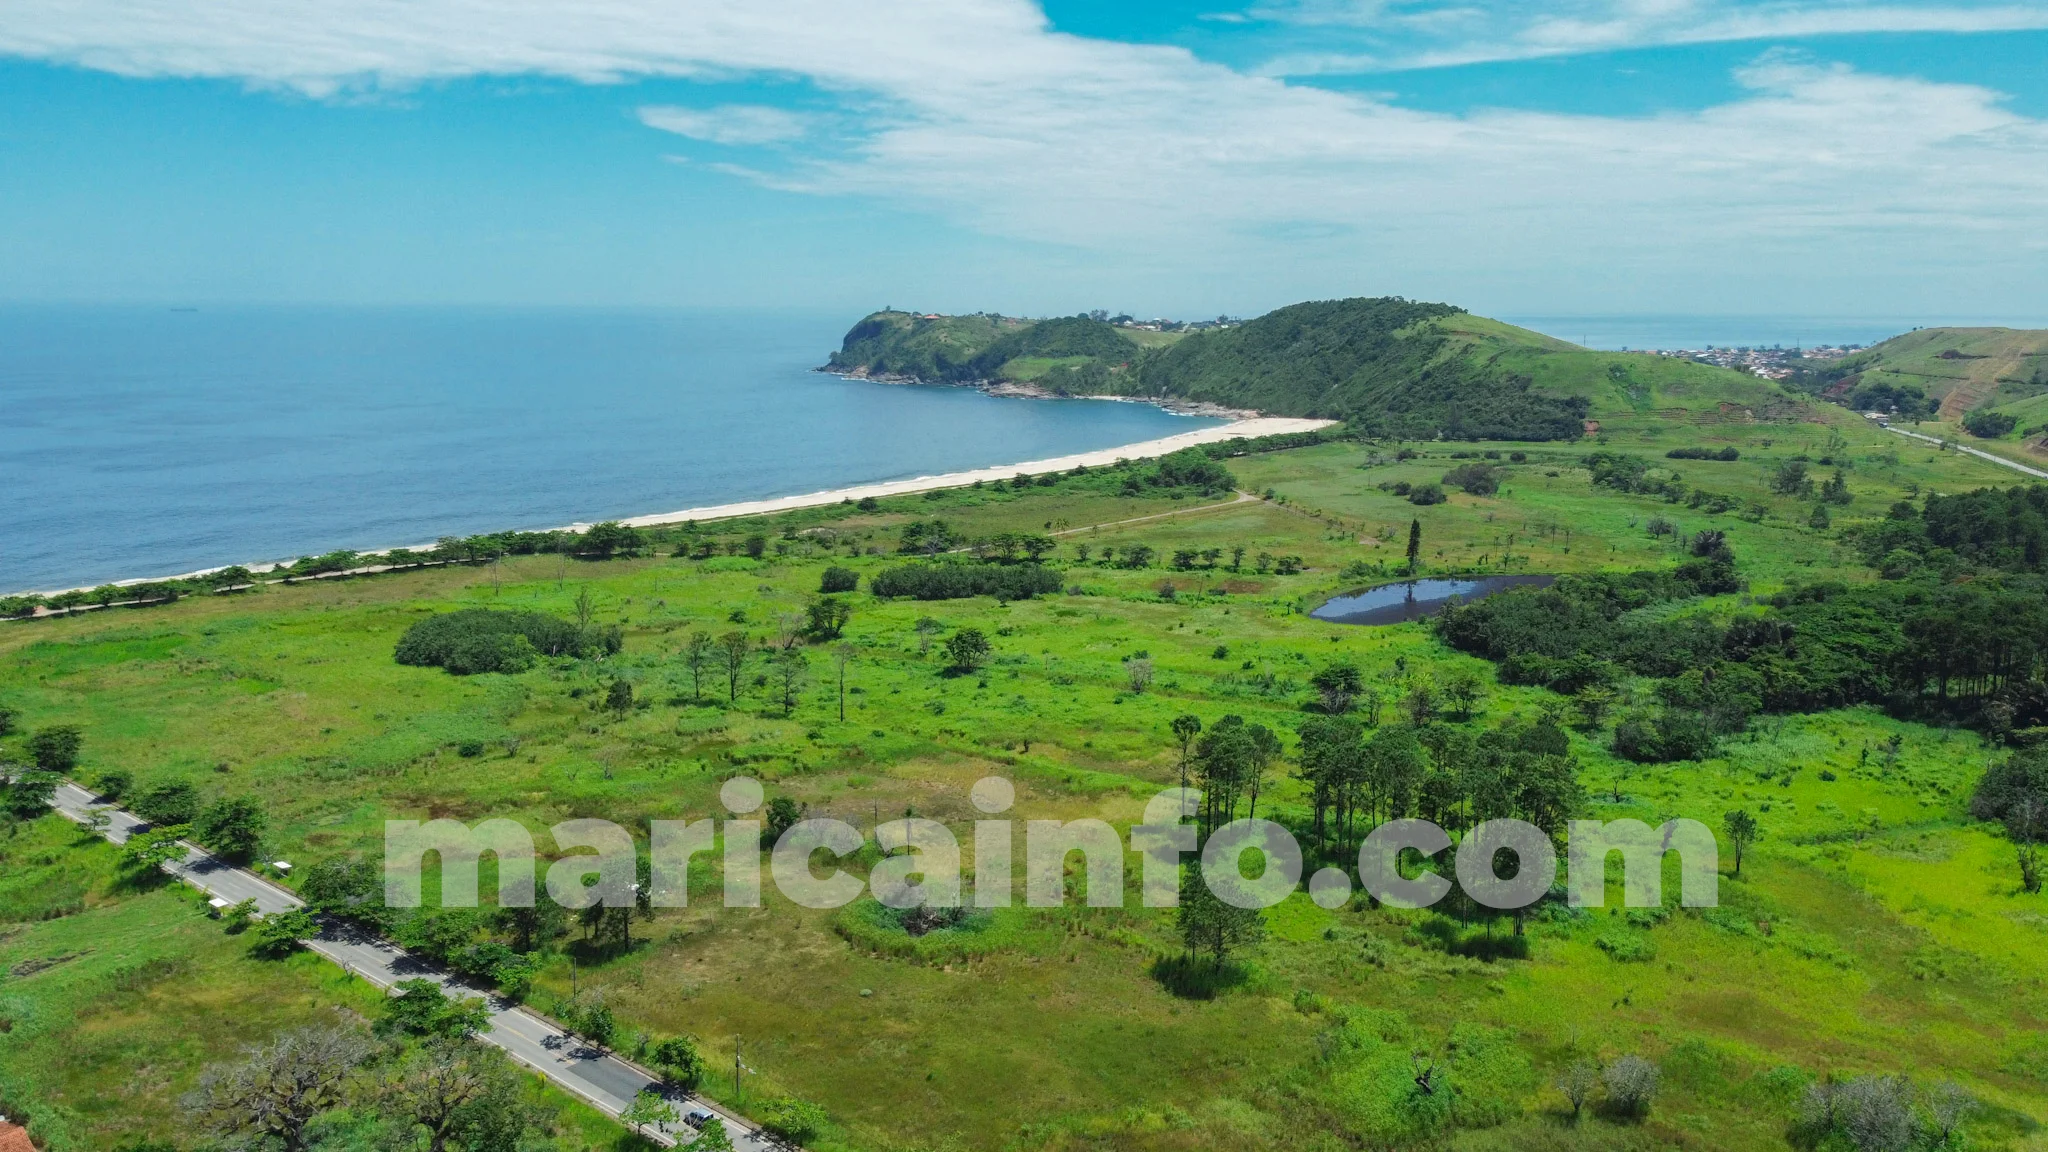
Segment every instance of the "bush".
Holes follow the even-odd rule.
[[[2013,415],[1988,411],[1974,411],[1965,415],[1963,419],[1964,428],[1972,435],[1981,438],[1998,438],[2010,434],[2017,425],[2017,418]]]
[[[837,566],[825,568],[821,578],[820,591],[824,594],[847,593],[856,591],[858,583],[858,575],[854,570]]]
[[[990,596],[1004,600],[1020,600],[1061,590],[1060,574],[1037,564],[1007,565],[939,561],[885,569],[870,579],[870,592],[881,599],[904,597],[925,601]]]
[[[701,1055],[692,1041],[685,1037],[678,1036],[665,1039],[655,1045],[650,1054],[650,1061],[666,1082],[686,1091],[694,1091],[704,1076],[705,1066]]]
[[[1652,717],[1637,715],[1623,720],[1616,728],[1612,749],[1617,756],[1639,763],[1653,763],[1687,760],[1702,760],[1712,755],[1716,744],[1714,729],[1705,716],[1691,712],[1668,709]]]
[[[38,768],[47,772],[67,773],[75,768],[82,740],[82,730],[76,726],[63,725],[42,728],[36,731],[28,742],[28,751]]]
[[[1638,1056],[1625,1054],[1608,1067],[1603,1076],[1610,1108],[1618,1114],[1628,1116],[1642,1116],[1648,1113],[1659,1086],[1660,1073],[1656,1065]]]
[[[282,959],[300,950],[303,941],[318,935],[319,927],[311,915],[303,909],[291,909],[267,915],[256,923],[251,953],[259,958]]]
[[[617,628],[584,632],[572,623],[537,612],[467,609],[425,618],[408,629],[395,648],[394,657],[398,663],[417,666],[437,666],[459,675],[487,672],[519,672],[530,668],[540,656],[579,656],[615,653],[622,644]]]
[[[1447,498],[1439,484],[1428,483],[1412,487],[1407,495],[1409,502],[1416,505],[1427,506],[1446,502]]]
[[[1595,945],[1618,963],[1644,963],[1654,960],[1656,952],[1653,942],[1643,933],[1621,928],[1615,928],[1601,934],[1595,941]]]
[[[816,1138],[826,1121],[825,1110],[814,1104],[790,1097],[768,1103],[760,1109],[759,1118],[763,1131],[791,1144],[805,1144]]]
[[[219,799],[206,807],[194,820],[194,833],[197,840],[221,857],[237,863],[245,863],[254,857],[266,824],[264,813],[253,799],[245,797]]]
[[[147,790],[136,797],[131,806],[134,812],[153,825],[162,826],[191,824],[199,815],[201,805],[197,789],[190,783],[181,781],[161,784]]]
[[[1442,478],[1443,484],[1459,487],[1473,496],[1490,496],[1496,493],[1499,487],[1499,472],[1495,468],[1480,464],[1463,464],[1444,474]]]
[[[1672,459],[1706,460],[1727,462],[1738,460],[1739,451],[1731,445],[1717,450],[1703,447],[1684,447],[1672,449],[1666,453],[1666,457]]]

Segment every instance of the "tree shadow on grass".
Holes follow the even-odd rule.
[[[1179,955],[1158,958],[1151,967],[1150,973],[1167,991],[1182,999],[1209,1000],[1249,982],[1251,974],[1247,967],[1228,961],[1219,962],[1210,958]]]

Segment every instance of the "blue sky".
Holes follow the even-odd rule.
[[[1137,4],[987,0],[589,0],[383,0],[285,5],[247,0],[13,0],[0,34],[0,296],[14,301],[281,302],[744,306],[856,311],[883,305],[1043,314],[1099,307],[1162,315],[1251,314],[1301,298],[1382,293],[1452,301],[1492,314],[1764,313],[2048,321],[2048,3],[1675,0],[1294,0]]]

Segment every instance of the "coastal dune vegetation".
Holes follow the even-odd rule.
[[[0,756],[12,765],[0,855],[0,1104],[53,1148],[202,1148],[226,1120],[187,1108],[206,1079],[305,1028],[346,1031],[366,1070],[409,1068],[459,1048],[461,1013],[412,990],[387,1005],[269,931],[151,879],[147,842],[125,853],[43,811],[40,790],[71,777],[205,843],[237,843],[330,921],[381,934],[803,1144],[822,1149],[2029,1149],[2048,1116],[2047,912],[2036,847],[2048,830],[2047,491],[1985,461],[1897,438],[1849,411],[1703,366],[1532,344],[1524,396],[1588,378],[1574,435],[1510,440],[1397,435],[1391,408],[1314,437],[1213,446],[1172,458],[719,522],[450,540],[428,561],[261,574],[132,607],[53,606],[0,627]],[[1253,812],[1293,830],[1316,866],[1349,866],[1374,820],[1421,814],[1458,834],[1510,813],[1559,834],[1570,819],[1701,819],[1721,834],[1718,907],[1680,907],[1674,865],[1657,906],[1622,908],[1618,868],[1601,909],[1550,896],[1512,916],[1454,895],[1429,910],[1290,898],[1248,915],[1189,889],[1181,909],[1088,908],[1078,860],[1064,908],[892,909],[867,898],[839,909],[717,907],[718,854],[694,861],[687,909],[440,908],[390,910],[380,902],[383,820],[517,818],[539,834],[564,819],[703,819],[732,778],[761,780],[769,835],[807,816],[936,819],[973,844],[972,785],[992,775],[1015,783],[1014,820],[1099,818],[1126,832],[1154,794],[1187,778],[1205,793],[1204,829]],[[1556,574],[1411,624],[1357,628],[1308,616],[1327,597],[1411,576]],[[521,1148],[633,1147],[630,1132],[520,1080]],[[428,1138],[382,1096],[351,1095],[317,1117],[323,1148]],[[1436,358],[1521,338],[1452,312],[1396,327],[1349,363],[1407,355],[1400,332],[1438,324]],[[885,857],[872,839],[837,865],[865,878]],[[1257,324],[1181,336],[1168,352],[1245,331]]]

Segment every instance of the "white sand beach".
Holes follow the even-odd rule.
[[[1120,459],[1141,459],[1162,456],[1192,446],[1234,439],[1313,431],[1337,423],[1325,420],[1260,416],[1155,440],[1085,453],[974,470],[854,486],[801,495],[702,507],[625,519],[621,523],[638,528],[692,521],[706,521],[779,512],[866,498],[895,496],[1009,478],[1019,473],[1037,474],[1113,464]],[[580,523],[569,527],[577,531],[587,530],[590,524]]]
[[[642,527],[742,517],[858,500],[868,497],[888,497],[1004,479],[1022,473],[1035,474],[1070,470],[1076,466],[1100,467],[1124,460],[1154,458],[1189,447],[1228,440],[1313,431],[1337,423],[1329,420],[1257,416],[1159,439],[1085,453],[974,470],[853,486],[807,494],[694,508],[622,519],[624,525]],[[223,569],[219,566],[168,577],[133,578],[111,582],[117,586],[128,586],[157,580],[198,578]],[[243,564],[252,574],[266,574],[289,565],[291,560]],[[343,576],[384,571],[386,566],[372,564],[327,576]],[[358,554],[366,558],[385,554],[397,547],[360,550]],[[560,529],[581,532],[592,526],[581,522]],[[432,549],[433,541],[410,546],[414,550]],[[42,595],[59,595],[55,589]]]

